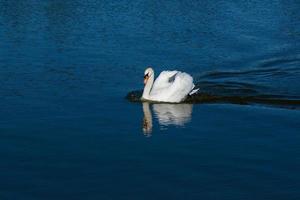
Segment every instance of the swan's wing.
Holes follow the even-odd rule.
[[[179,102],[186,98],[186,97],[192,90],[194,88],[193,79],[189,74],[182,72],[175,71],[177,72],[172,74],[174,76],[165,76],[158,82],[155,81],[156,84],[162,84],[160,85],[156,85],[156,86],[152,88],[151,95],[153,99],[154,100],[158,101],[173,102]]]
[[[177,71],[164,71],[160,73],[160,74],[156,79],[153,85],[152,90],[155,93],[159,90],[170,87],[171,85],[175,80],[176,74],[179,72]]]
[[[169,100],[173,100],[174,101],[179,102],[186,98],[187,95],[192,91],[195,86],[193,83],[193,79],[189,74],[182,72],[178,72],[180,73],[177,73],[174,81],[170,87],[168,88]]]

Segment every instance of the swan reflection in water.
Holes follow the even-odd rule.
[[[192,108],[193,104],[152,104],[152,108],[154,113],[154,115],[158,120],[159,124],[163,126],[167,126],[171,125],[182,126],[191,120]],[[152,113],[150,108],[150,104],[147,102],[143,102],[143,110],[144,114],[143,123],[143,131],[146,136],[151,136],[153,126]]]

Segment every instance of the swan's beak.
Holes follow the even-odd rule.
[[[144,77],[144,84],[145,86],[149,78],[148,74],[147,73]]]

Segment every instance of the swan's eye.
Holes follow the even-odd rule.
[[[145,76],[144,74],[144,79],[148,78],[149,75],[147,73]]]

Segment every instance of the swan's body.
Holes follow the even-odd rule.
[[[192,94],[198,91],[199,89],[193,90],[195,86],[193,83],[193,78],[188,74],[183,72],[177,71],[162,71],[154,82],[154,72],[152,68],[148,68],[145,70],[144,83],[145,85],[142,97],[142,100],[146,100],[160,102],[166,102],[177,103],[182,101],[188,96],[186,95]]]

